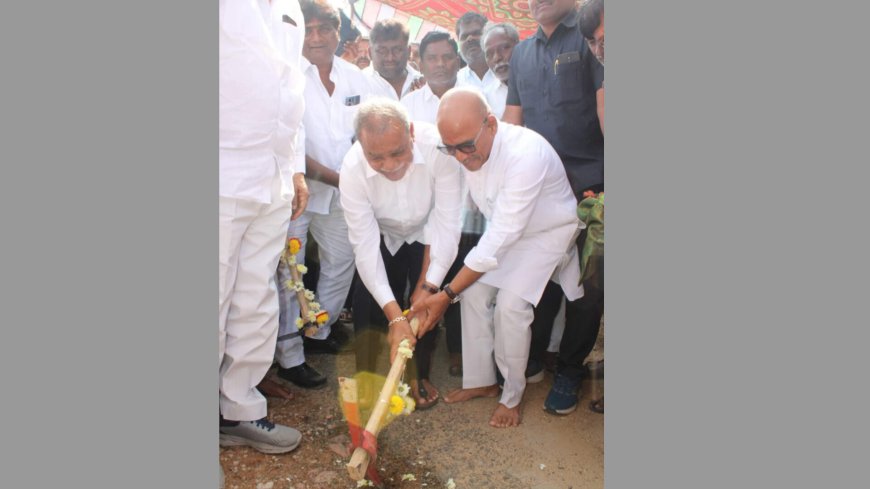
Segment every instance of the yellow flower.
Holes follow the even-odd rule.
[[[295,290],[295,282],[292,280],[288,280],[284,282],[285,291],[286,290]]]
[[[287,261],[290,266],[291,264],[291,266],[296,264],[296,257],[294,256],[290,256],[290,257]]]
[[[403,474],[402,477],[402,481],[416,481],[416,479],[414,475],[410,473],[406,474]]]
[[[404,411],[405,407],[405,403],[402,397],[397,395],[392,395],[390,401],[389,412],[394,415],[399,415]]]
[[[308,313],[308,321],[311,322],[316,322],[316,315],[314,312],[310,311]]]
[[[302,274],[308,273],[307,272],[308,270],[306,266],[302,264],[297,264],[296,267],[298,271]]]
[[[301,317],[297,318],[296,317],[295,323],[298,329],[302,329],[304,325],[304,322]]]
[[[314,299],[315,298],[315,294],[311,291],[309,290],[305,290],[304,293],[304,297],[308,300],[310,301]]]
[[[295,255],[300,251],[301,247],[301,241],[297,238],[289,238],[287,244],[288,248],[291,254]]]
[[[316,319],[317,323],[321,325],[326,323],[328,321],[329,317],[328,313],[326,311],[322,311],[324,312],[321,312],[316,315]]]

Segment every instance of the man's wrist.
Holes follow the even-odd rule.
[[[421,289],[432,294],[438,293],[439,291],[438,287],[437,287],[426,282],[422,282],[420,286]]]
[[[457,303],[460,299],[459,295],[455,292],[454,292],[450,286],[450,284],[446,284],[442,289],[442,290],[447,296],[451,304]]]

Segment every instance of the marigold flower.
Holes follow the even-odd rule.
[[[301,241],[297,238],[289,238],[287,244],[288,248],[291,254],[296,255],[301,249]]]
[[[389,412],[394,415],[399,415],[404,411],[405,407],[405,403],[402,397],[397,395],[392,395],[390,401]]]
[[[325,324],[329,319],[329,315],[326,311],[322,311],[322,312],[316,314],[316,320],[319,325]]]

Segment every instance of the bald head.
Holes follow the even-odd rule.
[[[443,151],[453,155],[458,161],[470,171],[478,171],[488,159],[498,127],[496,119],[491,113],[490,108],[482,94],[478,90],[462,87],[449,90],[441,98],[436,119],[436,123],[443,143]]]
[[[462,87],[458,87],[449,90],[441,98],[436,119],[436,124],[441,132],[442,127],[446,130],[455,130],[463,126],[477,127],[486,117],[490,113],[490,109],[484,97],[478,90]]]

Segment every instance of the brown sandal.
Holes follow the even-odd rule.
[[[422,381],[417,381],[417,385],[416,394],[414,394],[414,389],[412,386],[412,395],[415,401],[415,410],[425,410],[434,406],[440,400],[440,394],[436,394],[436,397],[431,401],[426,401],[429,396],[428,390],[424,386]]]

